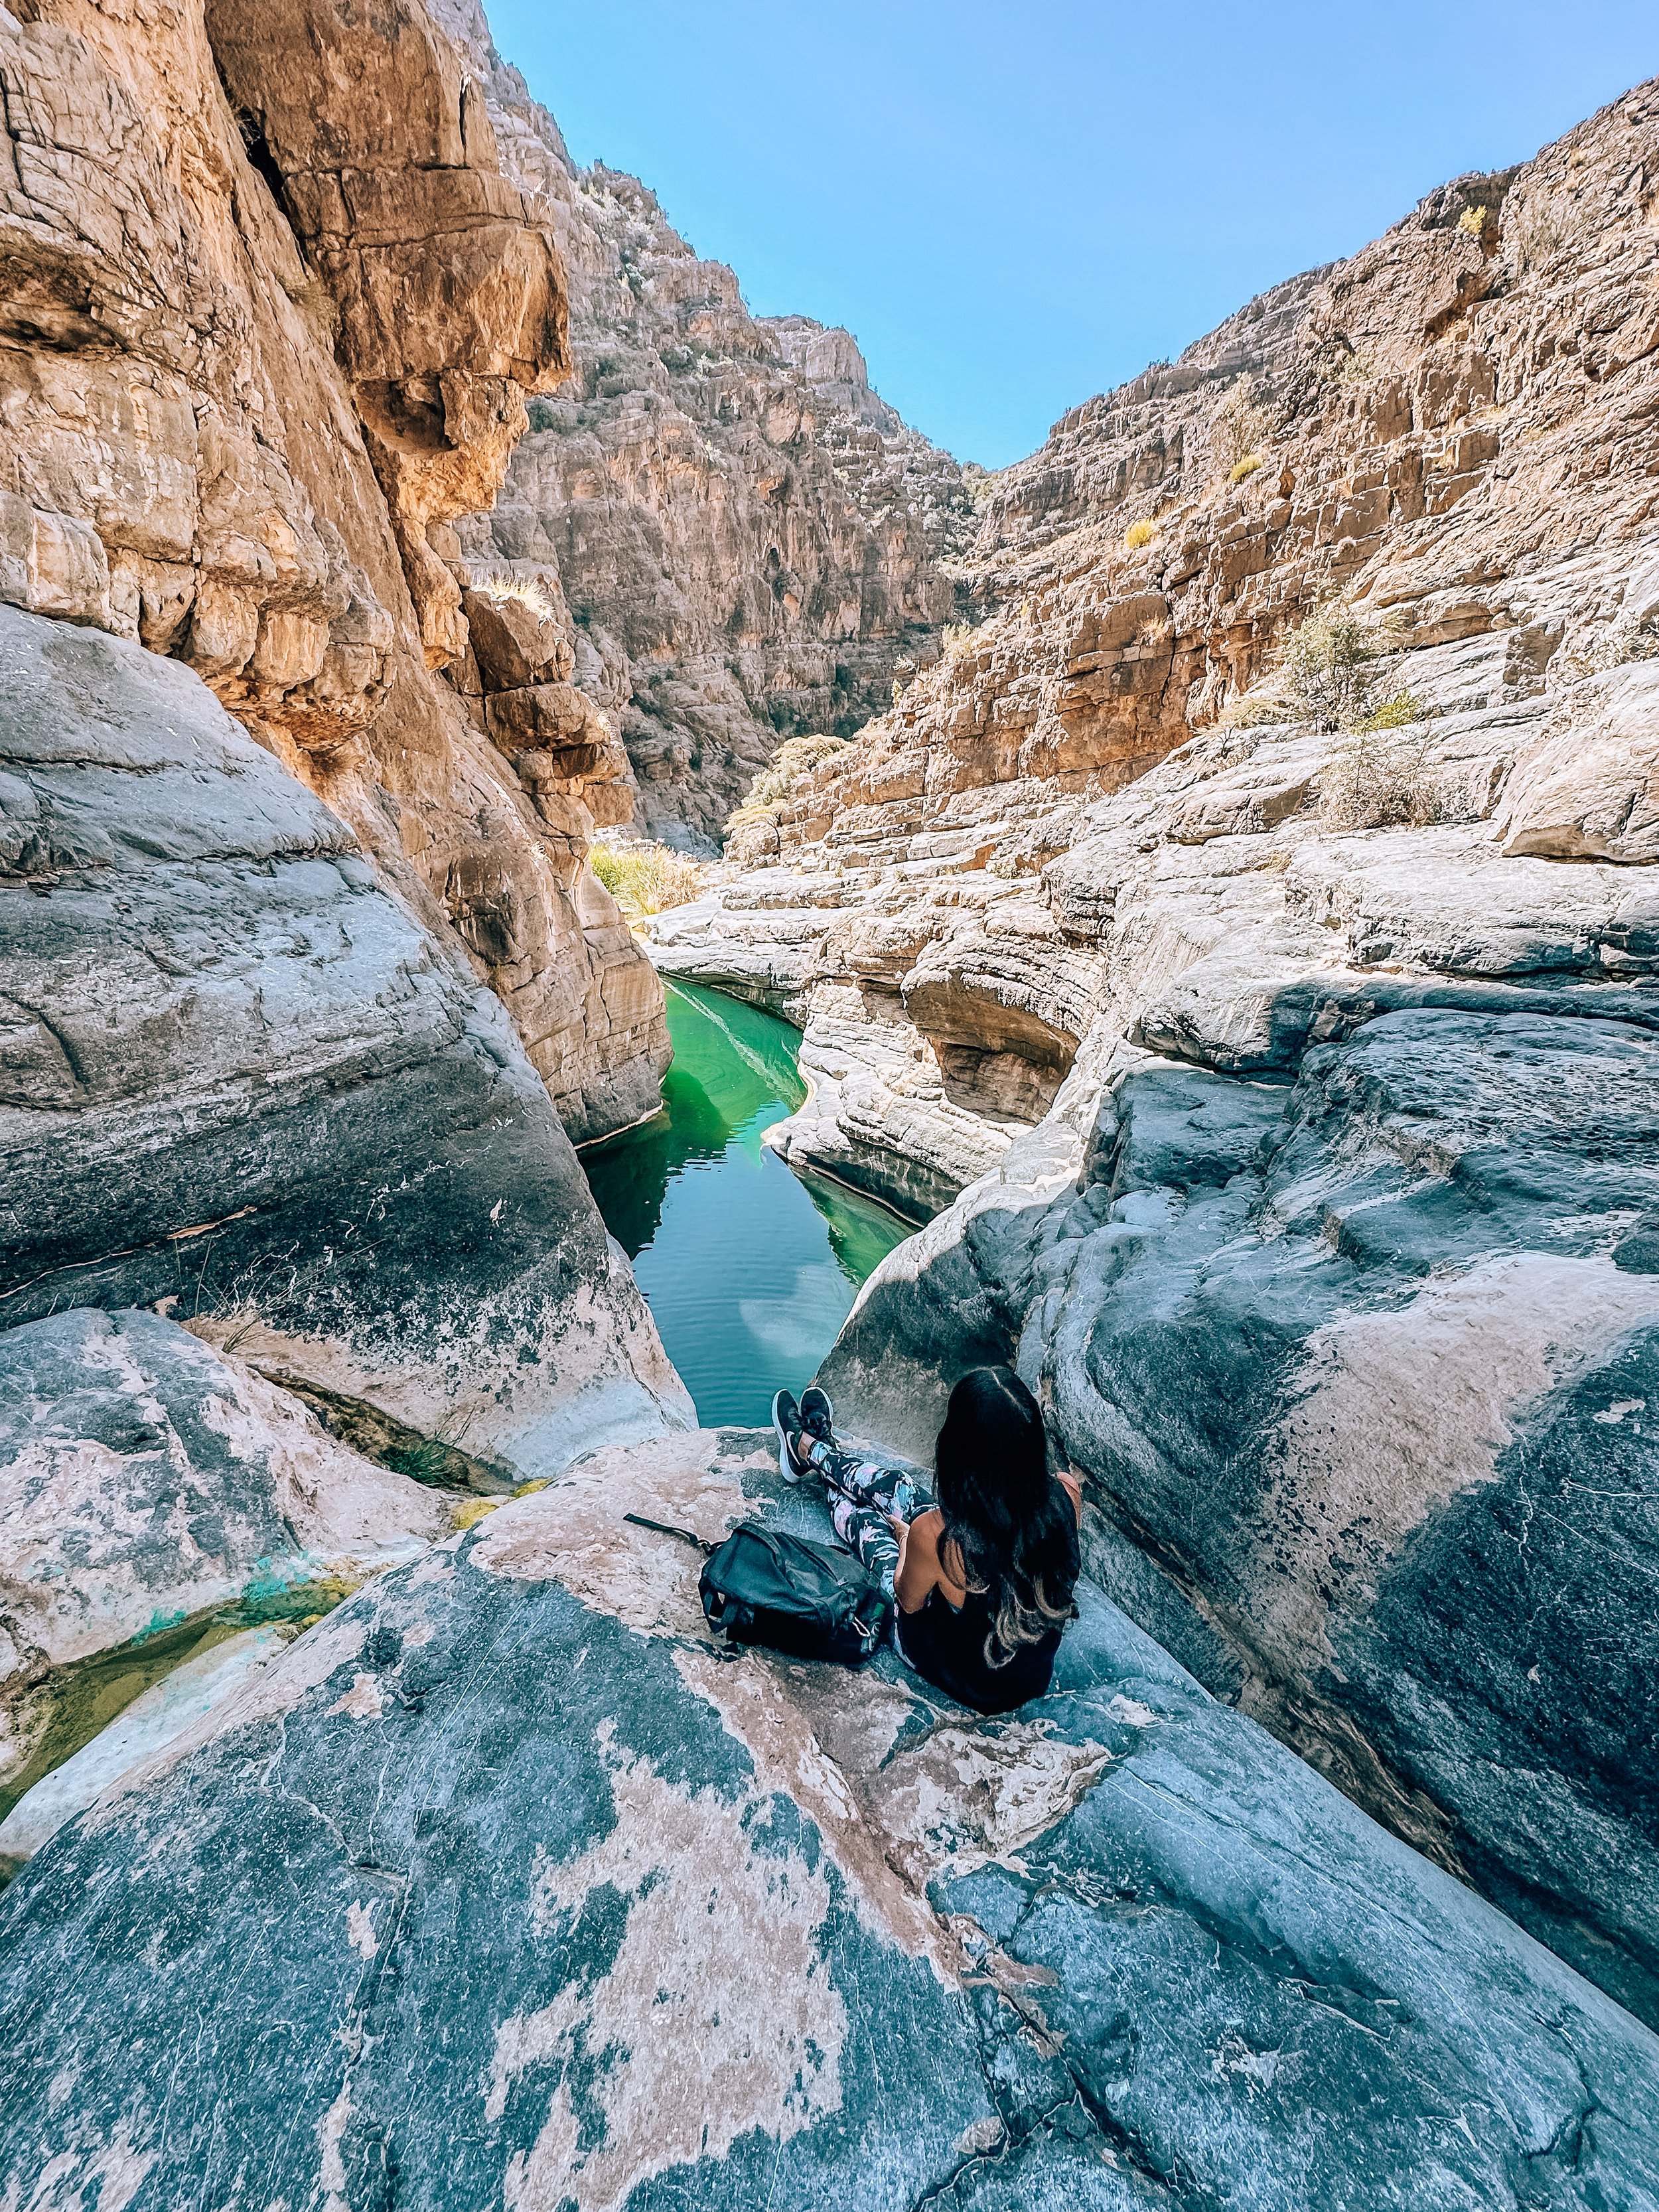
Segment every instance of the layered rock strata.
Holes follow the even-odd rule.
[[[1213,1688],[1259,1714],[1379,1816],[1487,1891],[1627,2002],[1659,2018],[1659,1828],[1647,1783],[1656,1583],[1650,1396],[1654,1041],[1659,1030],[1659,447],[1652,436],[1659,341],[1651,304],[1659,93],[1633,93],[1515,173],[1452,185],[1353,262],[1279,288],[1182,358],[1066,419],[1042,454],[1000,480],[981,543],[981,590],[999,603],[971,639],[732,851],[726,881],[658,927],[659,962],[793,1012],[815,1096],[776,1138],[791,1154],[939,1219],[877,1271],[829,1369],[836,1399],[870,1431],[921,1449],[951,1375],[975,1358],[1016,1357],[1115,1533],[1095,1547],[1111,1588]],[[1372,728],[1335,729],[1270,663],[1335,590],[1379,648]]]
[[[625,743],[640,788],[635,820],[652,835],[712,851],[731,812],[785,736],[806,730],[848,734],[888,705],[896,676],[937,657],[939,630],[959,612],[953,564],[974,524],[961,469],[879,400],[853,337],[801,317],[754,318],[730,268],[696,255],[644,185],[605,166],[577,171],[553,120],[495,52],[473,0],[444,0],[442,12],[484,84],[504,167],[556,208],[558,243],[569,276],[571,384],[536,403],[496,507],[460,532],[477,575],[498,568],[560,584],[574,617],[579,683],[602,704]]]
[[[1249,1721],[1218,1705],[1112,1607],[1086,1593],[1043,1713],[984,1723],[936,1705],[890,1655],[856,1675],[712,1646],[696,1598],[696,1554],[621,1519],[632,1508],[715,1535],[744,1510],[823,1534],[822,1504],[776,1492],[770,1438],[731,1431],[603,1453],[559,1489],[521,1500],[349,1600],[189,1736],[60,1833],[1,1899],[6,2189],[21,2202],[113,2192],[134,2212],[233,2191],[247,2171],[287,2202],[622,2205],[817,2206],[843,2194],[870,2207],[1204,2208],[1234,2201],[1285,2212],[1329,2202],[1407,2208],[1646,2207],[1659,2196],[1651,2113],[1659,2095],[1659,2042],[1469,1892],[1384,1833]]]
[[[1255,685],[1303,621],[1339,593],[1392,649],[1401,709],[1392,755],[1422,770],[1424,813],[1460,828],[1428,872],[1501,857],[1637,866],[1654,861],[1655,738],[1641,659],[1655,649],[1656,376],[1651,201],[1659,94],[1642,87],[1516,172],[1450,185],[1362,255],[1269,292],[1182,356],[1066,417],[1042,453],[995,480],[973,565],[986,619],[861,738],[729,848],[740,879],[661,932],[663,966],[775,994],[804,1020],[821,1101],[788,1136],[794,1152],[911,1202],[944,1203],[1048,1107],[1105,994],[1125,1002],[1124,969],[1182,968],[1224,934],[1223,907],[1248,904],[1275,938],[1315,915],[1239,859],[1277,866],[1273,831],[1300,839],[1319,813],[1325,756],[1312,731],[1237,731],[1192,758],[1221,781],[1187,818],[1102,817],[1124,845],[1109,906],[1071,907],[1044,872],[1091,833],[1081,810],[1142,780]],[[1361,936],[1367,965],[1468,964],[1457,939],[1411,947]],[[1302,943],[1332,946],[1322,922]],[[1573,951],[1545,972],[1574,973]]]
[[[646,1110],[666,1054],[659,994],[606,896],[587,876],[580,778],[551,836],[513,768],[436,672],[467,652],[453,520],[495,495],[532,394],[568,373],[564,278],[544,211],[503,175],[477,87],[419,0],[396,0],[371,30],[335,0],[259,7],[182,0],[118,17],[78,0],[51,0],[0,26],[6,118],[0,204],[8,243],[0,315],[3,465],[0,601],[126,638],[188,663],[259,739],[355,829],[374,866],[441,929],[452,923],[504,1003],[576,1136],[600,1134]]]
[[[190,670],[131,642],[0,607],[0,1316],[13,1325],[80,1306],[156,1304],[270,1368],[372,1405],[518,1479],[546,1473],[593,1440],[684,1421],[690,1409],[626,1266],[612,1250],[560,1119],[494,994],[385,887],[345,823],[243,732]]]

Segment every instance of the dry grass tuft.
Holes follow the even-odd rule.
[[[704,886],[704,870],[696,860],[665,846],[651,842],[626,843],[596,842],[589,858],[594,873],[626,913],[635,916],[649,916],[690,902],[700,896]]]
[[[1426,737],[1401,739],[1389,725],[1357,728],[1335,749],[1321,778],[1321,810],[1323,818],[1334,827],[1363,830],[1405,825],[1424,826],[1441,818],[1440,798],[1426,762]]]
[[[1228,483],[1236,485],[1242,483],[1264,465],[1267,458],[1264,453],[1257,451],[1245,454],[1231,466],[1228,472]]]
[[[470,587],[480,595],[500,602],[510,600],[521,604],[535,614],[544,618],[554,618],[557,611],[545,586],[536,578],[520,576],[511,572],[495,572],[473,582]]]
[[[1148,519],[1142,519],[1131,526],[1125,534],[1124,544],[1127,550],[1132,551],[1141,550],[1152,543],[1157,535],[1155,524]]]

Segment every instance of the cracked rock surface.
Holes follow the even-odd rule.
[[[1459,1882],[1383,1832],[1251,1721],[1218,1704],[1112,1606],[1086,1592],[1048,1698],[996,1722],[937,1705],[889,1652],[860,1674],[717,1651],[701,1626],[693,1553],[620,1517],[641,1509],[714,1536],[746,1510],[823,1534],[822,1504],[776,1486],[769,1438],[737,1431],[610,1450],[365,1588],[264,1668],[198,1739],[63,1829],[2,1897],[6,2189],[45,2209],[116,2191],[132,2210],[229,2198],[248,2174],[290,2205],[750,2206],[1157,2207],[1649,2208],[1659,2200],[1659,2041]]]

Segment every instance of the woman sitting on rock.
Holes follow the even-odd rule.
[[[781,1470],[791,1484],[811,1468],[826,1480],[836,1534],[896,1601],[896,1639],[902,1658],[949,1696],[984,1713],[1007,1711],[1048,1691],[1065,1622],[1074,1616],[1073,1590],[1079,1571],[1080,1488],[1073,1478],[1048,1473],[1042,1414],[1030,1391],[1010,1369],[1000,1366],[973,1369],[955,1385],[935,1449],[936,1505],[919,1493],[911,1477],[842,1450],[832,1436],[833,1407],[823,1390],[810,1387],[799,1402],[781,1391],[773,1403]]]

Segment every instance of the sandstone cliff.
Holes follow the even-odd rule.
[[[903,423],[871,390],[863,358],[850,335],[799,317],[756,319],[746,310],[732,270],[696,256],[637,179],[605,167],[575,170],[553,120],[494,52],[475,0],[444,0],[443,12],[484,82],[507,171],[557,210],[556,234],[569,280],[571,382],[531,408],[532,429],[515,451],[495,509],[462,528],[462,543],[481,575],[503,568],[561,586],[572,617],[578,679],[621,732],[640,787],[635,820],[653,835],[713,851],[726,820],[784,736],[806,730],[847,735],[888,705],[896,673],[937,658],[939,629],[958,612],[953,561],[972,532],[972,511],[957,464]]]
[[[472,1452],[501,1483],[544,1471],[599,1432],[678,1424],[690,1410],[631,1279],[613,1256],[570,1144],[652,1110],[667,1048],[658,981],[584,861],[592,821],[584,798],[621,759],[609,739],[513,767],[525,702],[569,691],[556,624],[461,588],[449,521],[495,491],[531,393],[567,372],[565,281],[544,211],[506,180],[459,52],[415,1],[393,0],[369,29],[332,0],[108,10],[68,1],[0,20],[3,82],[0,620],[5,658],[0,801],[0,1307],[9,1325],[63,1310],[164,1301],[199,1331],[237,1335],[266,1367]],[[460,662],[479,705],[471,714],[441,672]]]
[[[1398,1828],[1496,1896],[1628,2002],[1659,2014],[1659,1822],[1645,1782],[1659,1565],[1651,1522],[1655,1035],[1659,1027],[1659,88],[1642,87],[1512,173],[1459,180],[1352,261],[1279,287],[1182,356],[1064,418],[1044,450],[996,482],[975,560],[984,621],[859,740],[733,844],[720,888],[658,926],[660,964],[740,990],[803,1019],[812,1100],[777,1136],[788,1152],[939,1219],[877,1271],[830,1367],[837,1399],[872,1432],[920,1449],[951,1372],[972,1358],[1014,1356],[1051,1407],[1058,1443],[1090,1476],[1097,1566],[1139,1619]],[[1364,660],[1358,706],[1298,647],[1336,623]]]
[[[484,107],[456,49],[415,0],[390,6],[370,31],[333,0],[174,2],[134,13],[57,0],[0,23],[8,129],[0,176],[6,246],[0,369],[5,386],[0,599],[178,657],[355,830],[386,880],[439,930],[453,925],[481,975],[495,987],[574,1135],[596,1134],[649,1108],[665,1048],[659,993],[606,897],[586,874],[584,780],[603,765],[585,753],[544,805],[438,675],[468,649],[450,524],[496,493],[530,395],[568,374],[566,282],[544,211],[503,176]]]

